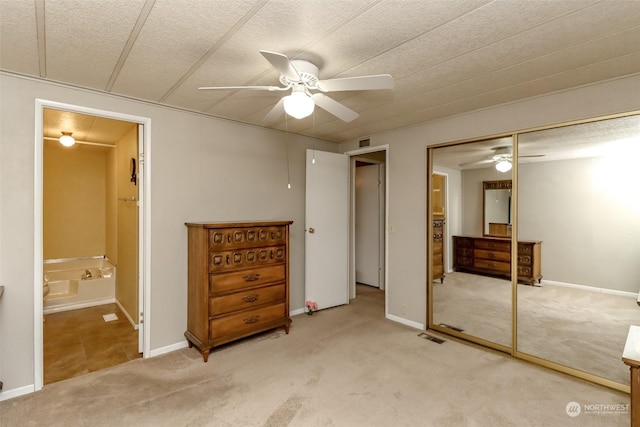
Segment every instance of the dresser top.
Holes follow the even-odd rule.
[[[218,222],[213,221],[209,222],[188,222],[184,224],[189,227],[206,228],[226,228],[253,227],[276,226],[289,225],[293,223],[293,221],[262,221],[230,222]]]
[[[505,237],[483,236],[460,235],[456,235],[452,237],[464,238],[477,239],[487,240],[491,240],[503,242],[511,242],[511,237]],[[518,240],[518,243],[529,243],[533,244],[538,243],[542,243],[542,241],[535,240]]]

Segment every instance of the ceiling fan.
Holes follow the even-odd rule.
[[[395,80],[388,74],[374,75],[320,80],[318,76],[319,68],[310,62],[303,60],[291,60],[285,55],[280,53],[262,50],[260,52],[280,74],[279,80],[282,86],[239,86],[217,87],[198,87],[202,90],[237,90],[241,89],[275,91],[286,91],[291,90],[291,94],[283,97],[278,102],[265,116],[264,121],[273,122],[280,118],[285,112],[291,116],[299,119],[309,116],[313,111],[316,105],[347,123],[354,120],[360,115],[344,105],[324,94],[328,92],[393,89]]]
[[[508,172],[512,167],[512,146],[501,146],[493,148],[494,154],[487,157],[488,158],[470,162],[462,163],[458,166],[472,166],[494,163],[496,168],[499,172]],[[532,155],[518,155],[519,158],[541,157],[545,154],[534,154]]]

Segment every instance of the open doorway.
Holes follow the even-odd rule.
[[[49,383],[101,369],[148,354],[148,326],[142,322],[149,290],[145,266],[148,262],[147,238],[148,214],[144,207],[148,174],[144,167],[144,155],[148,140],[144,135],[144,127],[149,125],[149,119],[38,100],[36,112],[36,218],[34,267],[35,277],[35,341],[34,349],[36,390]],[[64,148],[58,139],[62,132],[69,133],[75,138],[75,144]]]
[[[384,301],[384,311],[386,316],[387,307],[386,298],[387,278],[386,269],[386,255],[387,229],[386,225],[387,195],[387,146],[365,148],[346,153],[351,157],[351,239],[350,298],[356,298],[360,295],[366,295],[368,299],[378,293]]]

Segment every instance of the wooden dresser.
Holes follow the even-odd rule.
[[[511,273],[511,240],[504,238],[457,236],[453,236],[454,270],[509,278]],[[518,241],[518,259],[517,269],[518,281],[532,285],[537,281],[541,280],[541,241]]]
[[[289,314],[289,227],[292,221],[266,222],[206,223],[187,223],[188,231],[188,313],[186,337],[190,347],[197,346],[206,362],[212,348],[216,346],[274,328],[283,327],[288,335],[291,320]]]
[[[443,245],[444,225],[444,219],[433,219],[433,237],[432,241],[433,273],[433,280],[439,279],[442,284],[445,276],[444,271],[444,249]]]

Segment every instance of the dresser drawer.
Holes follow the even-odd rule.
[[[209,230],[209,248],[217,250],[223,250],[236,247],[251,247],[281,245],[286,243],[286,227],[282,226],[267,226],[265,227],[243,227],[224,229],[215,229]]]
[[[240,249],[229,251],[210,251],[209,256],[209,271],[221,271],[277,263],[285,262],[286,258],[286,246],[275,246],[273,247],[267,247]]]
[[[520,255],[519,253],[518,258],[518,265],[521,266],[532,266],[533,264],[533,256],[531,255]]]
[[[211,274],[209,282],[209,293],[215,294],[240,290],[258,286],[270,283],[274,283],[285,280],[285,265],[276,265],[220,274]]]
[[[476,249],[474,252],[474,257],[486,260],[492,260],[510,262],[511,256],[511,252],[504,252]]]
[[[521,277],[527,278],[532,277],[533,273],[533,272],[532,268],[528,267],[518,266],[517,271],[518,276]]]
[[[511,249],[511,243],[507,241],[503,242],[504,241],[499,241],[484,239],[476,239],[475,242],[475,248],[478,249],[501,251],[510,253]]]
[[[209,333],[209,339],[212,340],[231,334],[240,334],[244,331],[249,331],[253,329],[259,329],[264,325],[277,320],[286,318],[289,313],[285,314],[285,304],[282,303],[252,310],[245,311],[235,314],[218,318],[210,319],[209,324],[210,328]]]
[[[510,263],[506,262],[493,261],[478,259],[474,259],[474,267],[482,269],[491,270],[501,273],[510,273]]]
[[[209,312],[216,315],[229,313],[235,311],[247,309],[256,306],[285,301],[285,283],[266,287],[250,289],[223,296],[215,297],[210,298],[209,308]]]

